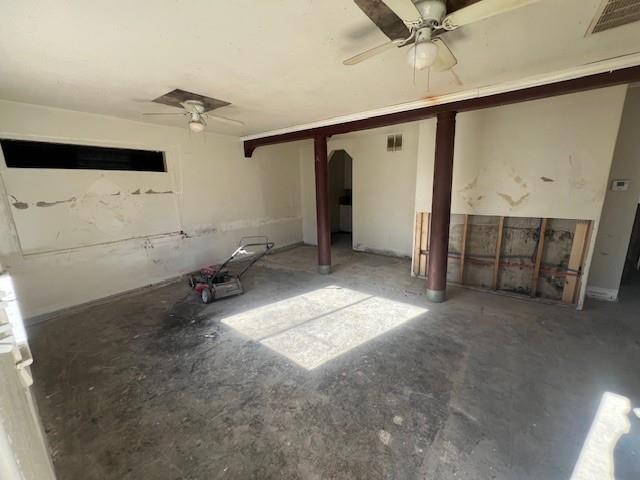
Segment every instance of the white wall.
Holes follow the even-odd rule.
[[[640,88],[636,87],[628,90],[625,105],[609,178],[609,182],[615,179],[632,180],[628,191],[608,191],[605,200],[589,278],[589,296],[615,301],[617,297],[637,208],[640,200],[640,137],[638,129],[640,125]]]
[[[84,171],[68,171],[8,169],[0,158],[0,259],[14,279],[24,316],[31,317],[161,281],[223,259],[243,235],[267,234],[279,247],[302,240],[299,145],[284,145],[257,149],[252,159],[244,159],[240,138],[209,133],[201,135],[192,134],[186,129],[166,127],[71,111],[0,101],[0,137],[30,139],[160,150],[167,151],[168,173]],[[56,235],[43,243],[33,228],[37,219],[44,233],[56,228]],[[64,200],[72,197],[77,200],[44,208],[36,202]],[[171,191],[166,194],[131,195],[137,188],[143,191]],[[29,205],[27,209],[13,207],[14,198]],[[22,239],[17,234],[16,225],[21,226]],[[117,190],[122,192],[120,196],[112,196]],[[80,238],[83,244],[73,244]]]
[[[328,142],[328,152],[343,149],[352,157],[353,245],[356,250],[370,251],[410,257],[412,250],[413,214],[418,134],[417,123],[408,124],[332,137]],[[315,196],[313,146],[311,142],[301,143],[300,157],[302,177],[302,188],[303,230],[305,243],[316,244]],[[403,134],[403,150],[398,152],[387,152],[387,134]]]
[[[452,213],[525,217],[539,217],[598,220],[602,206],[625,93],[625,87],[611,88],[459,114],[457,118],[452,205]],[[430,211],[436,119],[420,122],[420,141],[418,157],[418,180],[416,184],[416,211]]]
[[[452,213],[522,217],[540,217],[593,220],[596,230],[602,207],[626,90],[621,86],[461,114],[457,116],[452,204]],[[430,211],[436,123],[436,119],[420,122],[415,211]],[[592,240],[587,261],[587,274],[593,247]]]

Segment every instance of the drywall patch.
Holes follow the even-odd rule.
[[[460,193],[475,189],[477,185],[478,179],[477,175],[473,180],[464,187],[458,191]]]
[[[483,195],[479,195],[475,197],[466,196],[462,196],[462,197],[465,201],[471,208],[475,208],[475,207],[479,201],[480,202],[484,197]]]
[[[522,196],[518,199],[517,200],[513,199],[510,195],[503,193],[499,193],[497,194],[501,197],[513,208],[520,206],[530,195],[530,193],[527,193]]]

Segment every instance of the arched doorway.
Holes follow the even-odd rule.
[[[352,248],[352,233],[353,229],[352,214],[352,157],[343,149],[333,151],[329,157],[328,180],[329,202],[329,207],[331,222],[332,244],[337,247],[342,246]]]

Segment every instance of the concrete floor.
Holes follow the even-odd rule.
[[[183,282],[126,296],[28,329],[34,357],[35,390],[60,480],[77,479],[569,479],[605,392],[627,396],[635,407],[640,406],[640,288],[625,290],[625,300],[619,304],[593,303],[584,311],[451,287],[449,302],[436,306],[425,301],[423,281],[409,278],[409,261],[355,252],[340,244],[334,250],[335,273],[323,277],[314,272],[315,248],[304,246],[270,256],[245,277],[246,294],[204,306]],[[632,431],[620,439],[613,450],[617,479],[639,478],[639,422],[631,415]],[[341,329],[335,327],[355,316],[360,320]]]

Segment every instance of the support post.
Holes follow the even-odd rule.
[[[432,200],[431,231],[427,289],[427,298],[434,302],[444,302],[446,297],[446,283],[451,202],[454,150],[456,112],[449,111],[437,114],[437,122]]]
[[[319,135],[314,138],[315,166],[316,206],[317,220],[318,269],[320,274],[329,274],[331,271],[331,235],[330,216],[328,200],[328,169],[327,146],[327,138],[323,135]]]

